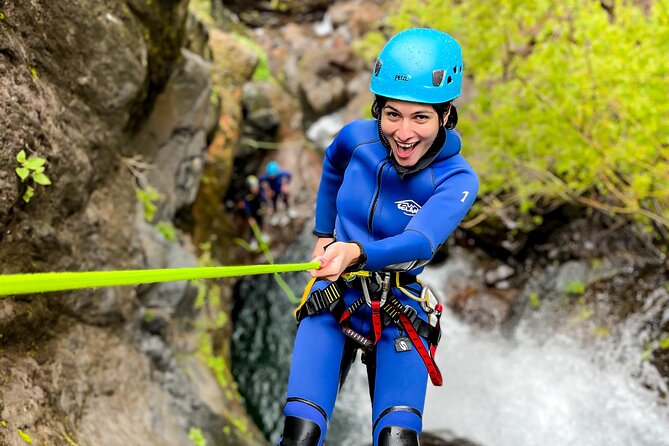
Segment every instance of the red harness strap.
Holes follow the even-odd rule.
[[[399,319],[402,325],[402,327],[407,333],[414,346],[421,357],[428,371],[428,373],[432,382],[435,386],[441,386],[443,383],[443,379],[440,371],[434,360],[434,353],[437,346],[432,346],[429,353],[424,346],[419,335],[418,334],[410,321],[404,314],[399,314]]]

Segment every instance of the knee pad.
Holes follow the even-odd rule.
[[[377,446],[419,446],[419,442],[418,433],[414,430],[398,426],[386,426],[380,431]]]
[[[279,443],[279,446],[317,446],[321,435],[321,430],[319,425],[313,421],[288,415],[285,419],[282,437]]]

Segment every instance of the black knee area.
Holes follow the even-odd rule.
[[[394,426],[387,426],[380,431],[378,441],[378,446],[419,446],[418,432],[404,427]]]
[[[321,432],[320,426],[316,423],[310,420],[305,419],[292,416],[288,416],[285,418],[283,434],[279,446],[317,446],[320,438]]]

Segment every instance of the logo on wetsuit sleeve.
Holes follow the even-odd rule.
[[[421,208],[422,207],[412,200],[402,200],[395,202],[397,208],[402,211],[404,215],[411,216],[416,215]]]

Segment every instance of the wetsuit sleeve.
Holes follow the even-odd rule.
[[[336,201],[338,192],[343,180],[345,170],[349,162],[354,145],[351,134],[350,127],[346,125],[339,133],[330,145],[326,150],[323,165],[322,174],[317,197],[316,206],[315,228],[313,232],[319,236],[334,236],[335,222],[337,214]]]
[[[438,184],[434,194],[411,220],[404,231],[397,235],[381,240],[362,243],[367,260],[365,269],[375,271],[383,269],[402,270],[407,271],[425,265],[434,255],[439,248],[456,228],[474,203],[478,190],[478,178],[472,170],[464,169],[445,179],[442,183]]]

